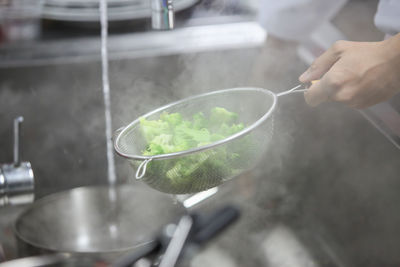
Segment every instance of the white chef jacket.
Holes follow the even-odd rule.
[[[260,24],[265,27],[270,34],[283,39],[295,40],[299,41],[307,39],[308,36],[321,25],[327,21],[331,20],[339,11],[346,4],[347,0],[278,0],[261,0],[261,5],[259,19]],[[378,28],[385,33],[391,35],[400,32],[400,0],[380,0],[375,17],[375,23]]]
[[[400,32],[400,0],[380,0],[376,14],[374,20],[376,27],[387,34],[391,35],[395,35],[395,34]]]

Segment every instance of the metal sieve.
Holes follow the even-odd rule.
[[[146,148],[147,143],[141,134],[139,117],[128,125],[117,130],[114,135],[114,147],[117,154],[128,159],[131,165],[136,171],[136,179],[140,179],[156,190],[167,193],[176,194],[186,194],[199,192],[217,186],[251,168],[256,164],[271,143],[274,129],[274,121],[273,114],[277,104],[278,97],[295,92],[303,92],[307,89],[298,89],[303,85],[298,85],[290,90],[276,94],[268,90],[259,88],[237,88],[220,90],[194,96],[163,106],[140,117],[150,120],[158,120],[162,112],[172,113],[179,112],[185,117],[189,117],[198,112],[206,113],[214,107],[222,107],[239,115],[239,121],[246,126],[243,130],[224,139],[210,144],[188,150],[173,153],[150,156],[143,156],[142,153]],[[171,174],[176,174],[178,170],[170,166],[179,166],[179,161],[184,162],[201,161],[203,167],[192,171],[189,179],[184,179],[177,181],[168,178]],[[238,160],[227,161],[224,166],[206,165],[208,163],[220,160],[221,150],[239,155]]]

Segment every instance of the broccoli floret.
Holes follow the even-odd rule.
[[[148,120],[145,118],[141,118],[139,119],[140,123],[140,128],[143,136],[148,143],[149,143],[157,136],[171,132],[170,131],[170,127],[169,129],[168,123],[160,120]]]
[[[160,116],[160,120],[167,122],[171,127],[173,127],[177,125],[181,124],[181,123],[183,119],[181,114],[179,113],[172,113],[170,114],[166,112],[163,112]]]
[[[217,130],[218,134],[223,135],[221,136],[227,137],[232,135],[244,129],[244,127],[243,123],[237,124],[233,124],[229,126],[227,123],[222,123],[219,129]]]
[[[244,129],[244,123],[237,123],[238,115],[223,108],[216,107],[210,110],[210,116],[207,118],[202,112],[196,113],[192,116],[192,120],[184,120],[183,116],[179,113],[171,113],[163,112],[160,116],[160,120],[148,120],[144,118],[140,118],[140,128],[148,144],[142,154],[149,156],[177,152],[207,145],[226,138]],[[173,160],[152,162],[148,167],[150,175],[156,175],[161,173],[165,173],[171,184],[180,185],[188,185],[195,186],[194,178],[202,179],[201,178],[211,174],[216,177],[216,182],[223,177],[234,175],[240,171],[231,167],[243,164],[242,159],[244,153],[248,150],[248,146],[253,144],[249,138],[243,138],[243,141],[235,142],[229,146],[224,146],[205,152],[198,153]]]
[[[168,134],[162,134],[158,136],[157,136],[153,139],[144,153],[144,154],[149,155],[153,155],[164,154],[168,153],[175,152],[175,148],[173,144],[172,143],[172,135]]]
[[[199,130],[205,128],[207,128],[208,124],[207,120],[205,116],[202,112],[200,112],[193,115],[193,128]]]
[[[223,139],[226,138],[225,136],[221,134],[213,133],[212,135],[211,133],[210,140],[213,142],[215,142]]]
[[[204,142],[209,142],[210,140],[210,132],[206,129],[205,128],[198,130],[188,127],[184,125],[178,125],[174,130],[174,134],[181,137],[182,138],[190,139],[197,143]]]
[[[238,118],[238,116],[236,113],[232,112],[229,111],[224,108],[218,107],[214,107],[216,108],[211,109],[211,112],[209,120],[211,125],[216,126],[218,126],[224,123],[229,124],[235,123]]]

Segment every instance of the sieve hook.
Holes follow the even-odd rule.
[[[136,172],[136,179],[138,179],[138,180],[144,177],[144,176],[146,172],[147,165],[151,160],[152,162],[152,158],[151,158],[144,160],[139,166]]]
[[[126,127],[127,126],[122,126],[124,127],[121,127],[114,131],[112,138],[113,141],[117,140],[116,139],[120,134]]]

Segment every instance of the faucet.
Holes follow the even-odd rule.
[[[153,29],[162,30],[170,30],[174,28],[174,17],[173,0],[151,0],[152,18],[152,27]]]
[[[33,189],[34,191],[34,174],[30,162],[21,162],[21,126],[23,121],[23,117],[17,117],[14,121],[14,162],[9,164],[0,164],[0,206],[20,204],[25,204],[33,202],[34,198]]]

